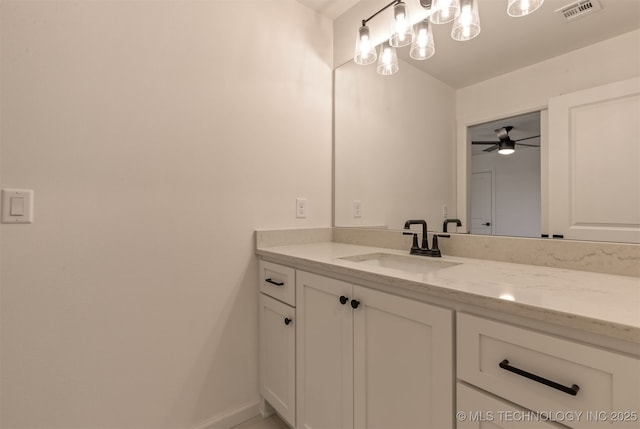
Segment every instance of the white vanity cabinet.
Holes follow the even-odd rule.
[[[640,423],[640,363],[639,359],[546,334],[462,313],[457,313],[457,376],[461,380],[527,409],[542,413],[551,420],[573,428],[598,428],[607,427],[636,428]],[[458,387],[458,396],[462,395],[463,401],[458,401],[458,411],[484,410],[482,394],[472,395],[462,393]],[[510,427],[505,421],[496,421]],[[473,397],[480,399],[474,404]],[[473,427],[465,424],[459,427]]]
[[[260,309],[260,392],[263,397],[279,414],[286,421],[293,426],[295,422],[295,336],[296,310],[294,306],[295,300],[295,269],[260,260],[260,297],[259,301]]]
[[[310,429],[323,428],[453,428],[453,376],[452,311],[409,299],[388,294],[310,273],[297,271],[296,286],[297,408],[297,427]]]

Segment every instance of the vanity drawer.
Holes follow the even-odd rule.
[[[561,426],[548,422],[529,411],[522,408],[516,407],[509,403],[464,384],[458,383],[456,390],[457,402],[456,423],[456,429],[482,429],[487,427],[499,429],[561,429]]]
[[[612,426],[617,427],[638,427],[640,416],[640,360],[627,356],[559,338],[553,336],[466,314],[457,313],[457,370],[458,378],[526,408],[541,412],[582,412],[581,418],[562,422],[569,427],[580,428],[593,428],[607,426],[614,420],[622,420]]]
[[[277,264],[261,260],[259,263],[260,281],[260,292],[293,306],[295,306],[295,270],[291,268]]]

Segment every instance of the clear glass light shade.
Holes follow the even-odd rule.
[[[399,69],[398,61],[396,52],[395,48],[390,45],[389,42],[385,42],[380,46],[380,51],[377,68],[377,73],[381,75],[391,75],[396,73]]]
[[[355,63],[361,65],[366,65],[374,63],[377,59],[376,48],[371,41],[369,28],[365,25],[364,25],[359,28],[358,37],[356,41],[354,60]]]
[[[507,11],[508,15],[514,17],[519,17],[527,15],[533,12],[539,8],[543,4],[544,0],[509,0],[508,2]]]
[[[407,46],[414,41],[414,33],[409,16],[407,12],[407,8],[404,2],[400,1],[394,5],[393,10],[394,18],[392,24],[392,33],[389,39],[389,42],[392,47],[400,47]]]
[[[429,18],[432,23],[437,24],[442,24],[450,22],[454,20],[459,15],[460,11],[460,0],[433,0],[431,9],[433,12]]]
[[[479,34],[481,30],[477,4],[477,0],[461,0],[461,10],[459,15],[455,20],[452,27],[451,37],[457,41],[465,41],[473,39]]]
[[[435,54],[435,49],[432,31],[429,21],[426,19],[414,25],[415,39],[410,50],[410,57],[416,60],[426,60]]]

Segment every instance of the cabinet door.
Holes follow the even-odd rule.
[[[563,234],[564,238],[586,240],[640,243],[640,123],[640,77],[618,82],[552,98],[549,103],[549,181],[549,234]]]
[[[354,295],[360,304],[353,312],[354,324],[354,428],[381,429],[453,428],[453,374],[452,311],[354,285]]]
[[[293,425],[295,421],[295,311],[296,309],[260,293],[260,391],[263,396],[286,421]]]
[[[345,429],[353,427],[353,321],[350,303],[352,296],[352,286],[347,283],[304,272],[297,271],[296,286],[296,306],[298,321],[296,328],[297,354],[297,427],[307,429]],[[339,299],[343,297],[344,305]]]

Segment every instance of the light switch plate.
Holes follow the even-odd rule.
[[[2,215],[1,219],[2,223],[10,224],[13,223],[33,223],[33,190],[11,189],[2,189]]]
[[[353,200],[352,204],[353,212],[353,217],[356,218],[361,218],[362,216],[362,208],[361,201],[359,200]]]
[[[296,198],[296,218],[306,218],[307,216],[307,199],[305,198]]]

